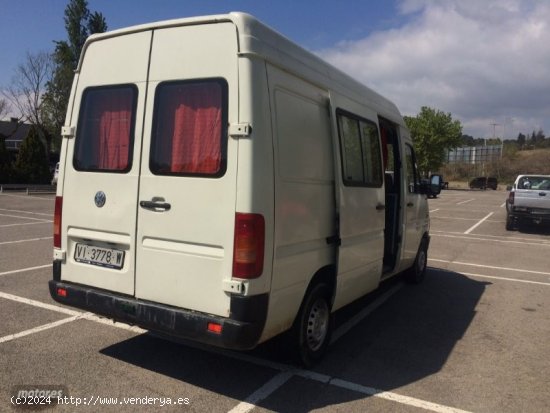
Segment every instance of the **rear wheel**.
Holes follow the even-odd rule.
[[[424,280],[427,266],[428,254],[428,242],[426,238],[423,238],[420,244],[413,266],[406,271],[405,276],[406,281],[415,284],[419,284]]]
[[[513,216],[509,214],[507,214],[506,221],[506,227],[505,225],[506,230],[511,231],[515,229],[515,220]]]
[[[294,342],[296,346],[298,361],[307,367],[311,366],[321,359],[326,352],[330,341],[332,324],[331,305],[331,294],[328,285],[323,282],[319,282],[309,289],[303,302],[293,329]]]

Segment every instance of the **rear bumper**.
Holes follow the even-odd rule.
[[[550,222],[550,210],[546,209],[534,208],[526,208],[516,209],[516,207],[512,207],[507,210],[510,216],[516,219],[528,220],[532,220],[542,222]]]
[[[268,294],[247,297],[239,296],[231,296],[231,318],[226,318],[160,304],[141,300],[107,291],[85,286],[61,281],[51,280],[49,284],[50,293],[53,299],[60,303],[78,308],[122,322],[134,325],[150,330],[219,347],[241,350],[251,349],[257,345],[265,324],[268,302]],[[222,325],[222,331],[218,334],[207,330],[208,323],[216,323]],[[57,295],[58,287],[67,291],[64,296]]]

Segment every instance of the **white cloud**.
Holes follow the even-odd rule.
[[[423,105],[449,112],[463,123],[465,133],[478,137],[489,137],[493,135],[493,123],[498,123],[496,135],[515,138],[519,132],[529,133],[535,128],[542,128],[550,136],[550,2],[533,0],[403,0],[398,9],[407,19],[407,23],[398,28],[374,33],[362,40],[341,42],[333,47],[319,52],[322,57],[394,101],[405,115],[415,115]]]

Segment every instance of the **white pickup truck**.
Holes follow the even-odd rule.
[[[550,223],[550,175],[519,175],[512,186],[508,187],[509,195],[506,204],[507,213],[506,226],[506,230],[513,230],[520,221],[529,221],[538,224],[545,222]]]

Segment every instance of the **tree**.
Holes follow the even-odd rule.
[[[3,98],[0,98],[0,120],[1,120],[10,112],[10,108],[9,104],[7,100]]]
[[[535,147],[536,148],[540,148],[544,146],[545,136],[541,128],[535,133],[533,130],[533,143]]]
[[[12,163],[10,155],[5,146],[5,138],[0,134],[0,183],[11,183],[12,177]]]
[[[100,12],[89,13],[87,0],[70,0],[65,10],[65,15],[64,19],[68,40],[57,41],[53,55],[54,65],[53,75],[47,86],[47,90],[44,96],[44,110],[50,132],[56,136],[55,147],[60,148],[60,131],[64,123],[71,88],[75,70],[77,66],[81,51],[87,37],[92,34],[107,31],[106,20]]]
[[[517,143],[519,148],[522,150],[526,143],[526,139],[527,139],[525,135],[521,133],[519,133],[517,139]]]
[[[90,14],[90,16],[88,20],[88,32],[89,34],[100,33],[107,31],[107,26],[106,21],[104,17],[101,13],[97,12],[95,12]]]
[[[466,135],[462,135],[462,145],[465,146],[474,146],[474,140],[473,136],[464,134]]]
[[[37,127],[32,127],[27,136],[22,143],[15,162],[15,168],[17,175],[18,173],[20,183],[34,183],[38,184],[47,183],[50,177],[48,156],[47,156],[45,148],[38,136]]]
[[[1,92],[6,98],[20,114],[19,122],[27,122],[35,125],[41,138],[44,140],[49,151],[51,143],[51,135],[48,130],[43,114],[43,102],[42,98],[45,91],[46,85],[51,77],[52,65],[52,60],[50,55],[46,52],[41,51],[35,54],[27,53],[25,61],[17,66],[10,86]]]
[[[415,149],[419,170],[425,177],[431,172],[438,171],[445,161],[448,150],[458,147],[462,144],[462,127],[460,121],[452,119],[451,114],[424,106],[416,117],[405,117],[405,122],[411,134]]]

